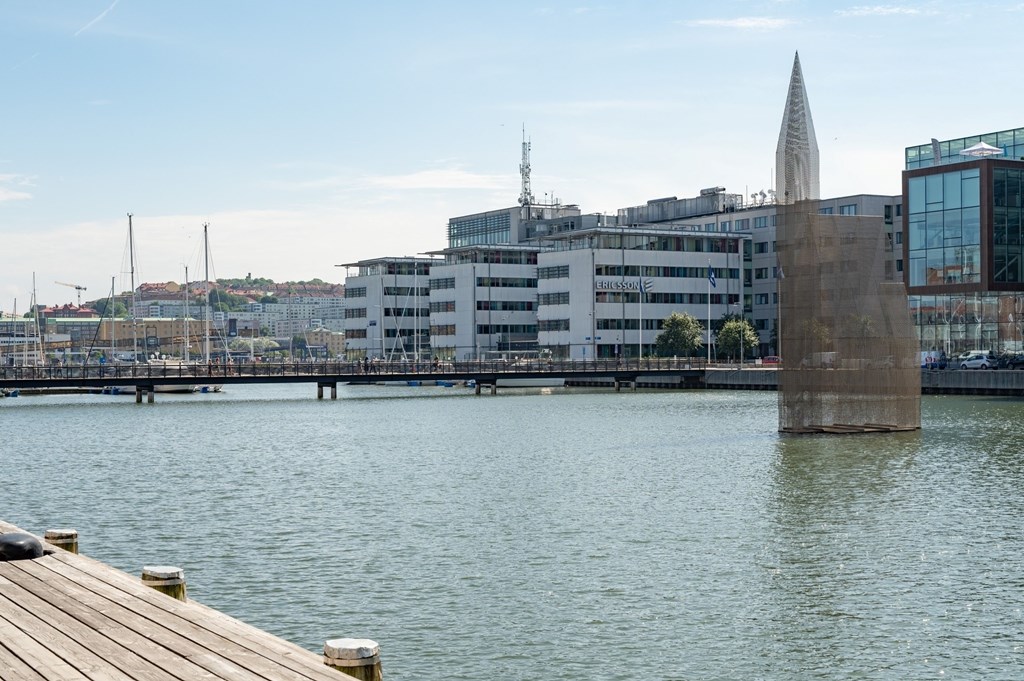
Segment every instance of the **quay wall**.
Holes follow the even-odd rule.
[[[962,394],[1024,396],[1024,371],[997,370],[921,370],[921,394]],[[777,390],[777,369],[749,368],[734,369],[710,369],[703,372],[703,376],[695,380],[685,376],[675,377],[639,376],[637,387],[651,389],[700,389],[751,390]],[[567,381],[567,385],[582,387],[609,387],[613,385],[612,379],[586,378]]]

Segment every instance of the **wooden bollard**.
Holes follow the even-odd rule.
[[[44,539],[49,543],[60,548],[72,553],[78,554],[78,534],[76,529],[51,529],[45,531]]]
[[[185,578],[183,569],[171,566],[144,566],[142,573],[142,583],[158,591],[181,601],[187,601]]]
[[[324,664],[362,681],[382,681],[382,671],[378,644],[374,641],[367,639],[339,638],[326,641],[324,645]]]

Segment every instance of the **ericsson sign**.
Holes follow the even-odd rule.
[[[653,286],[652,280],[635,279],[637,280],[600,280],[596,282],[596,290],[636,291],[644,293],[651,291]]]

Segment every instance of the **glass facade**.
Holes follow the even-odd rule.
[[[450,220],[448,227],[448,247],[453,248],[476,245],[485,245],[506,244],[510,243],[511,231],[511,217],[508,212],[482,214]]]
[[[993,283],[1019,283],[1023,281],[1022,262],[1024,258],[1024,225],[1022,221],[1022,198],[1024,194],[1024,170],[1013,168],[993,168]]]
[[[967,350],[1016,351],[1024,349],[1024,293],[984,292],[980,293],[910,296],[910,310],[915,324],[919,330],[921,349],[941,351],[951,357]]]
[[[908,201],[909,287],[979,283],[981,270],[980,251],[981,236],[979,168],[909,178],[908,183]]]
[[[907,170],[966,160],[969,160],[960,154],[961,151],[982,142],[1003,150],[1003,158],[1016,159],[1024,158],[1024,127],[1002,131],[938,142],[940,157],[939,164],[935,163],[933,144],[928,144],[909,147],[905,149],[905,166]]]

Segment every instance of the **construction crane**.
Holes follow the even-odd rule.
[[[80,308],[82,303],[81,298],[81,292],[87,290],[85,286],[57,281],[54,282],[54,283],[76,289],[77,294],[78,306]]]

